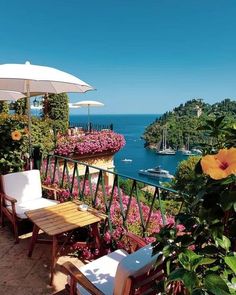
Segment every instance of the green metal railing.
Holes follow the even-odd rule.
[[[114,230],[114,220],[112,219],[111,210],[114,210],[114,202],[116,202],[116,208],[119,207],[119,222],[122,222],[122,227],[127,230],[131,225],[129,219],[132,214],[138,214],[140,223],[139,227],[141,236],[146,236],[149,228],[151,219],[153,220],[153,214],[156,210],[160,210],[163,224],[166,224],[166,218],[168,210],[165,204],[165,200],[176,200],[181,208],[182,196],[178,191],[158,185],[154,185],[148,182],[146,182],[120,174],[83,163],[72,159],[54,155],[48,155],[46,160],[43,162],[41,170],[44,177],[49,179],[51,184],[56,184],[61,188],[65,188],[69,191],[70,195],[83,201],[86,201],[89,194],[90,200],[90,204],[94,207],[99,209],[102,202],[103,211],[107,214],[110,231]],[[136,212],[132,212],[134,200],[136,205]],[[146,205],[144,214],[143,209],[144,204]]]

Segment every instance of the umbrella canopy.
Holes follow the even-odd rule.
[[[25,97],[25,94],[19,92],[13,91],[8,91],[0,90],[0,100],[3,101],[7,101],[12,100],[14,101],[21,98]]]
[[[104,104],[98,101],[94,101],[87,100],[83,101],[80,101],[73,104],[75,105],[88,107],[93,106],[97,107],[101,106],[104,106]]]
[[[80,106],[78,105],[72,104],[74,103],[70,103],[68,104],[69,108],[76,109],[80,108]]]
[[[24,64],[6,64],[0,65],[0,90],[5,90],[16,91],[21,92],[27,95],[28,122],[29,134],[29,154],[31,157],[31,128],[30,105],[30,97],[41,94],[50,93],[55,94],[59,93],[74,92],[85,92],[89,90],[93,90],[93,87],[76,77],[65,72],[58,70],[54,68],[44,66],[32,65],[28,62]]]
[[[85,101],[81,101],[74,103],[74,105],[83,107],[87,107],[88,109],[88,131],[90,131],[90,106],[96,107],[100,107],[105,105],[104,104],[98,101],[94,101],[86,100]]]
[[[0,65],[0,89],[14,91],[18,91],[26,94],[29,87],[31,96],[39,95],[43,93],[54,93],[52,94],[71,92],[85,92],[89,90],[93,90],[93,87],[76,77],[72,75],[54,68],[43,66],[35,65],[31,65],[28,61],[24,64],[6,64]]]

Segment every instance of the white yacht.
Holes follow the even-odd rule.
[[[153,178],[167,178],[171,179],[175,177],[174,176],[170,174],[168,170],[161,169],[161,168],[162,167],[158,166],[154,168],[144,169],[139,170],[139,174],[145,175]]]

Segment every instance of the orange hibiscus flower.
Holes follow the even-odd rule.
[[[228,149],[221,149],[217,154],[213,155],[208,155],[204,156],[201,160],[201,166],[204,173],[208,175],[213,179],[217,180],[225,178],[232,174],[236,174],[236,148],[232,148]]]
[[[12,139],[16,141],[19,141],[20,140],[22,136],[21,132],[16,130],[17,131],[13,131],[11,134]]]

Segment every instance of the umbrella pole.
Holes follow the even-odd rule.
[[[32,152],[31,149],[31,144],[32,146],[31,139],[32,124],[31,122],[30,105],[30,81],[28,80],[26,81],[27,95],[27,107],[28,123],[29,138],[29,142],[28,153],[29,151],[28,165],[29,169],[33,168],[31,166],[31,155],[32,157],[31,152]]]
[[[88,132],[90,132],[90,105],[88,105]]]

